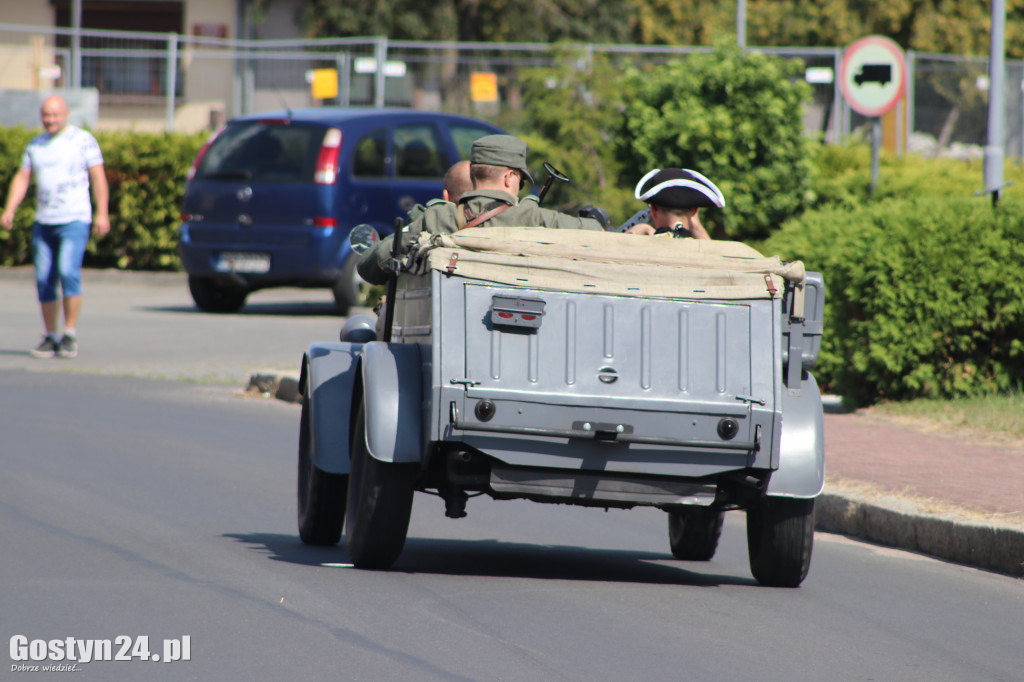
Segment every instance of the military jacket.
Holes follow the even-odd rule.
[[[435,234],[454,233],[467,223],[466,209],[471,216],[477,216],[503,205],[509,207],[480,224],[480,226],[505,226],[546,227],[558,229],[579,229],[602,230],[600,223],[588,218],[579,218],[541,207],[535,199],[530,197],[520,201],[509,193],[499,190],[473,190],[464,194],[458,204],[442,201],[429,205],[423,213],[403,230],[402,239],[404,243],[412,243],[423,230]],[[358,265],[358,271],[361,277],[370,283],[381,284],[386,282],[388,277],[388,263],[391,257],[392,237],[388,236],[379,242],[362,256]]]

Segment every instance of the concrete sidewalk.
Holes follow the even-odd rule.
[[[970,437],[929,432],[863,413],[825,415],[827,485],[817,509],[818,528],[921,552],[956,562],[1024,577],[1024,448],[983,443]]]
[[[234,315],[201,314],[192,306],[184,274],[85,271],[83,312],[79,325],[80,353],[74,360],[36,360],[27,353],[41,338],[32,268],[0,268],[0,370],[91,372],[221,385],[240,391],[245,387],[286,400],[294,400],[299,361],[311,342],[337,339],[342,319],[334,314],[332,297],[328,290],[277,289],[254,293],[242,313]],[[923,431],[862,413],[842,414],[832,406],[825,417],[827,484],[816,508],[819,529],[858,537],[1012,575],[1024,576],[1024,449],[981,443],[967,438]]]

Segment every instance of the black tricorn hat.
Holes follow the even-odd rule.
[[[668,168],[669,169],[655,169],[644,176],[638,183],[635,190],[635,198],[647,203],[670,208],[725,207],[725,200],[720,190],[708,178],[692,170]]]

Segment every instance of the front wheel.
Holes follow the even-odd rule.
[[[349,477],[348,500],[345,531],[348,554],[355,567],[365,569],[387,569],[392,565],[402,551],[408,530],[415,487],[416,465],[381,462],[370,455],[366,443],[367,432],[365,406],[360,405],[354,425],[351,449],[351,468]]]
[[[335,545],[340,539],[345,515],[348,480],[348,475],[327,473],[317,468],[313,462],[311,454],[310,415],[311,404],[308,378],[301,409],[298,454],[298,480],[297,491],[299,536],[303,543],[311,545]]]
[[[756,580],[763,585],[777,587],[798,587],[808,573],[813,545],[814,527],[814,499],[805,499],[774,497],[765,497],[747,511],[747,532],[749,561],[752,573]]]
[[[681,560],[700,561],[709,561],[715,554],[721,534],[724,520],[724,512],[706,507],[688,507],[668,512],[668,523],[670,547],[674,557]]]
[[[188,283],[190,293],[197,307],[205,312],[222,313],[233,313],[239,311],[245,304],[249,292],[242,288],[222,285],[211,278],[194,276],[189,276]]]

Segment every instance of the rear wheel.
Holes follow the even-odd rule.
[[[401,553],[407,534],[411,513],[417,467],[413,464],[400,464],[378,461],[371,456],[366,445],[366,426],[365,407],[361,405],[355,419],[351,449],[351,469],[349,477],[348,500],[345,531],[347,548],[350,559],[356,567],[367,569],[385,569],[391,566]]]
[[[752,574],[761,585],[780,587],[798,587],[805,578],[809,569],[813,544],[814,528],[814,499],[804,499],[773,497],[765,497],[747,512],[747,532],[749,559]]]
[[[190,293],[197,307],[206,312],[226,313],[238,312],[244,305],[249,292],[242,288],[219,284],[212,278],[189,276],[188,281]]]
[[[668,511],[668,523],[670,547],[673,555],[676,559],[695,561],[708,561],[714,556],[721,534],[725,512],[707,507],[688,507],[683,509]]]
[[[348,475],[327,473],[317,468],[313,462],[311,454],[310,415],[310,399],[309,382],[307,378],[307,386],[304,396],[301,410],[298,455],[298,480],[297,491],[299,536],[306,545],[335,545],[340,539],[345,515],[348,480]]]
[[[340,275],[333,285],[332,290],[336,307],[339,314],[347,315],[352,307],[359,305],[362,299],[366,284],[358,274],[356,267],[359,259],[358,255],[353,252],[347,258]]]

